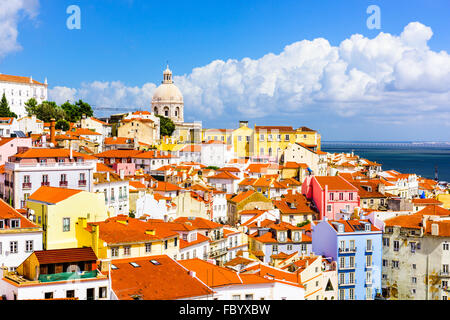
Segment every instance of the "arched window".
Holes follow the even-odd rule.
[[[179,115],[179,109],[180,111],[179,107],[176,107],[175,112],[175,116],[178,117]]]
[[[158,115],[158,109],[156,106],[154,109],[154,114],[157,115]]]
[[[166,106],[164,109],[164,113],[165,117],[169,117],[169,108]]]

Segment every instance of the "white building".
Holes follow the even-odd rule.
[[[18,124],[16,119],[12,117],[3,117],[1,118],[0,119],[0,137],[11,137],[12,134],[14,134],[14,131],[18,131]]]
[[[37,119],[35,115],[31,116],[22,117],[17,119],[18,126],[18,130],[21,131],[26,134],[31,132],[31,134],[42,134],[44,131],[44,122],[38,119]]]
[[[10,157],[11,162],[5,162],[5,177],[4,186],[0,186],[0,190],[4,190],[3,199],[11,199],[12,205],[16,208],[24,208],[27,200],[29,196],[42,186],[63,187],[93,192],[93,174],[96,170],[97,158],[66,149],[38,148],[32,148]]]
[[[109,213],[109,217],[115,217],[119,215],[129,215],[129,181],[124,179],[123,172],[122,170],[122,175],[117,175],[117,174],[108,172],[104,173],[99,173],[97,172],[93,174],[93,178],[94,192],[99,193],[104,193],[105,197],[105,204]]]
[[[0,267],[6,268],[10,271],[14,271],[34,250],[42,250],[42,229],[27,219],[13,208],[7,204],[2,200],[0,200]]]
[[[226,165],[233,157],[233,153],[232,146],[220,141],[211,140],[201,145],[201,163],[207,166],[213,166],[222,167]]]
[[[48,99],[48,95],[47,88],[48,88],[47,79],[43,83],[33,80],[32,77],[26,77],[0,74],[0,95],[5,94],[9,104],[10,110],[16,114],[19,119],[27,115],[25,104],[30,98],[35,98],[38,104],[39,104]]]

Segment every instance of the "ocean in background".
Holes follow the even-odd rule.
[[[322,141],[322,151],[333,153],[351,153],[352,151],[359,156],[381,164],[383,170],[396,170],[402,173],[415,173],[423,177],[435,179],[435,167],[437,166],[439,180],[450,182],[450,143],[408,142],[352,142],[330,141]]]

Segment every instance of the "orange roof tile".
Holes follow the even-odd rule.
[[[67,199],[78,193],[82,192],[82,190],[69,189],[65,188],[61,188],[45,186],[42,186],[38,189],[30,196],[28,200],[31,200],[43,202],[50,204],[55,204]]]

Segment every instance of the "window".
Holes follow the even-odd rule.
[[[331,205],[327,205],[327,211],[330,212],[332,211],[332,206]]]
[[[393,240],[394,251],[399,251],[399,241],[395,240],[394,242]]]
[[[240,300],[241,299],[240,295],[233,295],[232,298],[232,300]]]
[[[13,254],[14,254],[18,252],[18,241],[11,241],[10,244],[10,253]]]
[[[447,250],[448,252],[449,248],[449,244],[447,243],[443,243],[443,250]]]
[[[345,298],[345,289],[339,289],[339,300],[344,300]]]
[[[131,247],[129,246],[124,246],[123,249],[123,255],[125,256],[129,256],[131,253]]]
[[[10,221],[10,225],[11,229],[20,228],[20,219],[13,219]]]
[[[366,247],[367,251],[372,251],[372,241],[371,239],[367,239],[366,243]]]
[[[28,252],[32,252],[33,250],[33,240],[27,240],[26,243],[26,250],[24,251]]]
[[[246,294],[245,296],[245,300],[253,300],[253,294]]]
[[[390,243],[389,245],[389,238],[383,238],[383,246],[389,247]]]
[[[411,281],[413,284],[417,284],[417,278],[416,277],[412,277],[411,280]]]
[[[165,240],[164,243],[164,249],[167,250],[168,248],[168,240]]]
[[[118,257],[119,255],[119,248],[117,247],[112,247],[111,250],[111,256],[114,257]]]
[[[107,298],[107,287],[99,287],[99,298]]]
[[[44,296],[46,300],[47,299],[53,299],[53,292],[46,292]]]
[[[354,300],[354,290],[355,289],[351,288],[349,290],[349,298],[350,300]]]
[[[398,270],[399,266],[399,261],[395,260],[392,260],[392,268],[397,268]]]
[[[329,200],[332,201],[334,200],[334,195],[335,194],[331,193],[329,195]]]
[[[355,274],[354,272],[350,272],[349,275],[349,283],[351,284],[355,283]]]
[[[354,256],[350,256],[349,259],[349,265],[352,269],[355,265],[355,258]]]
[[[366,283],[368,284],[372,283],[372,275],[371,271],[367,271],[366,274]]]
[[[66,298],[74,298],[75,296],[75,290],[67,290],[66,293]]]
[[[411,253],[415,253],[416,249],[416,243],[415,242],[411,242],[410,245],[411,249]]]
[[[339,264],[340,268],[345,268],[345,257],[340,257],[339,260]]]
[[[0,229],[4,229],[5,225],[4,220],[0,220]]]
[[[151,253],[152,243],[146,243],[145,246],[145,252],[147,253]]]
[[[372,297],[372,288],[370,287],[366,287],[366,299],[371,299]]]
[[[261,134],[260,137],[260,141],[264,141],[265,139],[265,138],[264,134]]]
[[[343,193],[339,193],[339,200],[343,200],[344,198],[344,194]]]
[[[289,141],[290,139],[290,137],[287,133],[285,136],[285,141]]]
[[[372,255],[367,255],[366,258],[366,265],[367,267],[371,267],[372,265]]]
[[[345,275],[344,273],[340,273],[339,276],[339,284],[345,284]]]
[[[350,250],[355,250],[355,241],[354,240],[350,240],[350,248],[349,246]]]
[[[278,245],[274,244],[272,247],[272,251],[273,253],[277,253],[278,251]]]
[[[351,200],[352,202],[353,198],[353,193],[349,193],[349,200]]]
[[[70,231],[70,218],[63,218],[63,232],[67,232]]]
[[[287,245],[287,250],[290,251],[292,250],[292,245]]]
[[[447,274],[449,273],[449,265],[447,264],[443,264],[442,267],[442,273]]]

